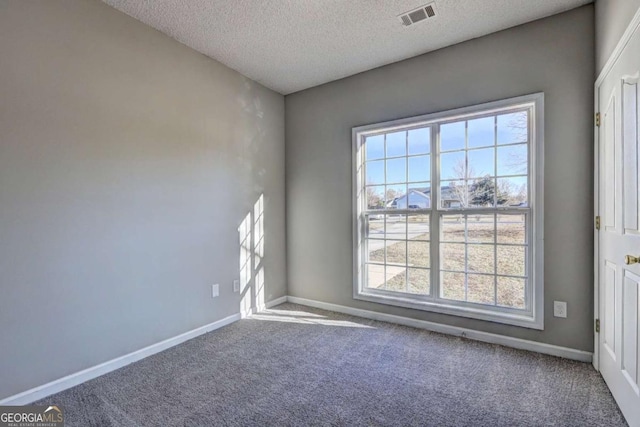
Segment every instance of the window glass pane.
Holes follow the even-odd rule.
[[[383,239],[385,234],[384,233],[384,215],[371,214],[373,215],[368,215],[366,223],[367,229],[367,235],[369,239]]]
[[[469,244],[467,247],[467,271],[471,272],[495,274],[495,262],[494,245],[484,244],[485,245],[475,244]]]
[[[518,276],[525,276],[525,246],[511,246],[497,245],[497,273],[501,275]]]
[[[386,239],[406,239],[406,216],[402,215],[386,215]]]
[[[387,166],[386,175],[386,183],[395,183],[406,182],[407,177],[406,174],[406,158],[398,158],[396,159],[386,160],[386,168]]]
[[[366,158],[367,160],[380,159],[384,157],[384,135],[379,135],[375,136],[365,138]]]
[[[465,121],[444,124],[440,127],[441,151],[447,151],[461,149],[465,149]]]
[[[521,244],[526,243],[525,219],[525,215],[497,215],[497,239],[498,243]]]
[[[374,289],[384,288],[385,280],[385,266],[383,265],[367,264],[366,267],[367,278],[366,287]]]
[[[440,264],[443,270],[465,271],[465,244],[449,243],[441,243]]]
[[[442,215],[440,221],[440,225],[441,229],[440,240],[444,242],[465,242],[465,219],[463,215]]]
[[[469,196],[468,189],[464,181],[441,181],[440,200],[441,207],[447,209],[457,209],[469,206],[468,205]]]
[[[409,181],[413,182],[422,181],[429,181],[431,176],[431,172],[430,165],[431,160],[429,155],[422,156],[410,157],[409,156],[408,161],[409,166],[408,175]]]
[[[525,308],[525,279],[521,279],[497,276],[497,304],[503,306],[514,308],[523,309]]]
[[[442,283],[442,292],[447,298],[476,303],[494,305],[496,304],[495,278],[496,270],[501,274],[513,276],[525,276],[526,246],[498,245],[493,244],[496,235],[495,214],[484,215],[468,214],[466,215],[441,215],[440,225],[441,229],[440,264],[442,270],[450,270],[455,272],[466,273],[466,276],[446,275],[444,271],[440,276],[449,280]],[[513,215],[499,214],[500,220],[511,228],[513,233],[517,238],[522,239],[524,220],[524,215]],[[513,301],[513,307],[517,308],[522,306]],[[504,289],[501,295],[514,290]],[[447,244],[447,240],[461,242]],[[466,277],[466,292],[464,285],[463,277]]]
[[[423,154],[430,153],[431,128],[423,128],[421,129],[416,129],[408,131],[408,147],[410,155],[417,154]]]
[[[494,145],[495,141],[494,133],[495,127],[494,120],[494,116],[471,120],[468,121],[468,148],[489,146]]]
[[[387,185],[385,195],[386,205],[385,203],[386,208],[392,208],[390,209],[398,208],[398,203],[405,199],[404,197],[406,194],[406,184],[396,184],[394,185]]]
[[[410,189],[407,195],[399,198],[396,201],[396,209],[426,209],[430,208],[430,198],[422,192],[414,189]]]
[[[498,192],[498,205],[503,206],[512,206],[521,207],[528,206],[527,177],[512,177],[508,178],[497,178]]]
[[[430,294],[430,269],[407,268],[407,276],[408,292],[417,294],[428,295]]]
[[[468,177],[475,178],[487,176],[495,176],[495,148],[489,148],[487,149],[480,149],[468,151]]]
[[[430,219],[429,215],[411,215],[407,217],[408,235],[409,240],[422,241],[426,241],[430,240]]]
[[[407,243],[405,240],[401,241],[387,240],[386,243],[386,264],[397,264],[406,265],[407,261],[406,250]]]
[[[416,241],[410,240],[407,244],[407,257],[408,265],[414,267],[430,267],[430,242],[424,241]]]
[[[499,147],[497,151],[497,158],[498,162],[497,173],[498,176],[518,175],[527,175],[527,169],[528,157],[527,148],[527,144],[520,144],[511,146]]]
[[[465,160],[465,153],[461,151],[462,152],[444,153],[440,155],[440,176],[442,180],[457,179],[462,179],[467,178]]]
[[[384,168],[385,166],[384,161],[372,161],[366,163],[366,167],[365,172],[366,175],[365,180],[366,185],[371,185],[384,184]]]
[[[368,239],[367,244],[368,257],[367,261],[372,262],[376,262],[383,263],[385,262],[384,255],[384,240],[378,240]]]
[[[386,290],[390,291],[401,292],[406,292],[406,268],[398,266],[390,266],[388,265],[386,269],[387,282],[386,283]]]
[[[486,176],[484,177],[473,180],[469,186],[469,206],[474,207],[495,207],[496,187],[496,180],[492,177]]]
[[[467,215],[467,242],[473,242],[494,243],[495,233],[494,215],[482,215],[476,214],[476,215]]]
[[[458,300],[465,301],[465,274],[463,273],[441,272],[441,297],[447,299]]]
[[[498,144],[508,144],[528,141],[528,126],[527,111],[512,113],[500,115],[497,118],[497,140]]]
[[[470,302],[493,305],[495,300],[494,276],[470,274],[467,276],[468,296],[468,301]]]
[[[406,156],[406,146],[407,142],[406,139],[407,131],[402,131],[400,132],[390,133],[386,135],[386,157]]]
[[[380,209],[384,207],[384,202],[385,202],[384,198],[385,186],[372,186],[370,187],[366,187],[366,201],[368,209]]]
[[[425,182],[423,183],[413,183],[408,185],[408,192],[409,196],[408,198],[398,202],[398,208],[403,209],[405,205],[409,209],[427,209],[431,208],[431,187],[429,182]]]

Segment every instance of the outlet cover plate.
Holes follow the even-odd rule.
[[[236,280],[233,281],[233,291],[236,292],[240,292],[240,281],[236,279]]]
[[[554,316],[557,317],[562,318],[566,318],[567,316],[567,303],[563,301],[554,301]]]
[[[211,287],[211,297],[214,298],[218,297],[219,295],[219,284],[212,284]]]

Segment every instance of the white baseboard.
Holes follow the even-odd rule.
[[[268,302],[264,305],[263,309],[268,309],[281,304],[287,302],[288,298],[287,296],[282,296],[284,297],[277,298],[273,300]]]
[[[238,313],[171,338],[165,340],[125,355],[48,383],[0,400],[0,405],[25,405],[48,396],[59,392],[93,379],[160,352],[203,334],[220,328],[241,319]]]
[[[296,297],[288,296],[287,301],[289,302],[374,320],[398,324],[450,335],[454,335],[483,342],[502,345],[508,347],[530,351],[585,362],[592,362],[593,353],[580,350],[500,335],[469,329],[399,316],[381,313],[323,302]]]
[[[252,314],[256,314],[270,308],[281,304],[287,302],[287,296],[283,296],[270,301],[263,304],[258,305],[254,308],[251,308],[249,312],[242,313],[242,318],[248,317],[252,315]]]

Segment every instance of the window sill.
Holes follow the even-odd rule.
[[[544,330],[542,314],[538,320],[532,315],[525,313],[521,314],[461,306],[454,304],[449,304],[437,301],[427,301],[415,299],[409,297],[382,295],[376,293],[364,291],[354,292],[354,299],[407,308],[481,320],[527,328],[539,330]]]

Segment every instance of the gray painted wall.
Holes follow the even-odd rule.
[[[496,333],[589,351],[593,351],[593,245],[592,241],[593,201],[593,140],[594,6],[588,5],[571,11],[293,94],[286,97],[287,270],[289,295]],[[545,127],[545,331],[540,331],[354,300],[352,294],[351,127],[471,105],[540,91],[545,93],[546,120]],[[553,300],[568,301],[568,319],[553,318],[552,312]]]
[[[286,295],[284,200],[284,101],[283,97],[98,1],[0,1],[0,266],[0,399],[78,371],[239,312],[240,296],[232,291],[232,280],[239,277],[239,246],[237,228],[261,193],[265,196],[266,242],[266,300]],[[220,298],[211,299],[210,283],[221,283]]]
[[[602,69],[636,12],[640,7],[640,0],[596,0],[595,4],[596,20],[596,71],[599,73]]]

